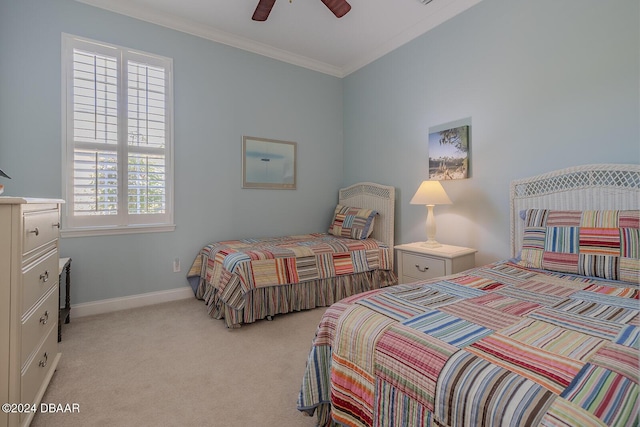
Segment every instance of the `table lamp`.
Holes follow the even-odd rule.
[[[439,181],[431,180],[428,181],[423,181],[410,202],[410,204],[422,205],[426,205],[427,209],[426,227],[427,233],[427,241],[422,244],[426,247],[433,248],[443,246],[435,240],[436,226],[433,210],[435,205],[444,204],[453,204]]]

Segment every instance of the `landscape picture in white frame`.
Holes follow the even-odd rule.
[[[242,152],[243,156],[243,188],[272,189],[296,189],[296,165],[297,143],[293,142],[247,136],[243,136]]]

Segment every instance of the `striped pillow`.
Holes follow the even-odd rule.
[[[360,240],[368,238],[373,231],[374,221],[377,211],[369,209],[363,209],[355,207],[349,207],[338,204],[335,209],[332,221],[328,232],[333,235]]]
[[[621,281],[636,283],[640,283],[640,210],[615,211],[563,211],[539,209],[528,209],[526,213],[520,264],[528,267]]]

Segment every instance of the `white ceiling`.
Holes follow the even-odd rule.
[[[76,0],[81,2],[164,26],[342,78],[476,4],[482,0],[434,0],[425,6],[418,0],[348,0],[353,9],[342,18],[337,19],[320,0],[277,0],[267,21],[258,23],[250,19],[259,0]]]

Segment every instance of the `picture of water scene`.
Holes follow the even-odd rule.
[[[464,179],[468,177],[469,161],[469,126],[458,127],[430,133],[429,136],[429,179],[444,180]]]
[[[284,189],[296,189],[296,153],[297,143],[285,141],[243,136],[243,188]]]

